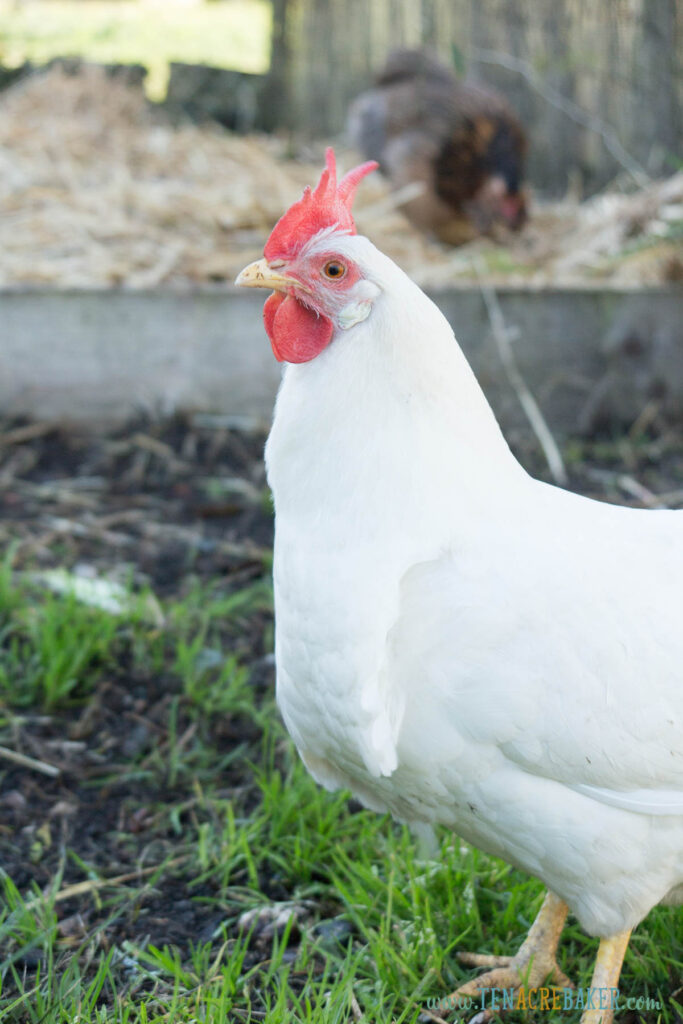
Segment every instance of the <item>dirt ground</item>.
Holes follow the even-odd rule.
[[[0,862],[21,893],[47,889],[59,875],[61,890],[83,881],[85,864],[107,876],[140,881],[140,872],[172,859],[160,880],[115,905],[75,893],[59,902],[59,928],[66,946],[96,932],[102,944],[173,944],[186,954],[190,945],[209,940],[229,912],[216,898],[220,882],[210,877],[198,884],[183,867],[182,828],[202,813],[189,775],[157,767],[171,748],[196,756],[197,771],[220,780],[221,791],[248,806],[251,799],[236,748],[258,742],[254,721],[238,715],[193,716],[173,673],[155,665],[139,666],[124,642],[89,699],[49,712],[27,706],[0,720],[0,742],[59,769],[55,779],[0,761]],[[198,425],[189,417],[163,422],[136,422],[104,438],[50,424],[8,423],[0,426],[0,549],[12,552],[13,568],[26,573],[61,567],[127,581],[134,589],[149,588],[159,601],[183,601],[198,585],[215,584],[228,595],[269,580],[273,522],[262,462],[263,437]],[[678,431],[664,428],[646,437],[596,440],[566,449],[572,489],[625,504],[656,504],[660,495],[672,507],[683,506],[683,439]],[[272,616],[266,599],[220,626],[222,645],[248,666],[251,686],[264,695],[272,693]],[[532,471],[543,476],[542,463],[531,438],[517,445],[518,454]],[[14,967],[30,973],[40,964],[40,948],[19,956]],[[260,880],[261,889],[274,900],[287,898],[276,877]]]
[[[41,425],[12,424],[0,432],[0,543],[5,551],[14,544],[14,565],[20,570],[88,566],[139,587],[148,586],[158,598],[180,598],[210,578],[229,594],[264,576],[264,561],[272,542],[272,516],[263,492],[262,439],[225,431],[197,431],[179,419],[163,425],[137,424],[111,437],[99,438]],[[139,877],[140,861],[157,865],[178,843],[178,835],[169,833],[164,806],[193,803],[185,780],[175,782],[144,771],[152,756],[171,742],[189,747],[198,727],[215,754],[215,771],[237,745],[255,740],[253,723],[238,716],[196,724],[179,694],[179,682],[170,672],[132,670],[124,648],[89,701],[47,714],[28,709],[13,720],[11,746],[60,769],[55,779],[0,762],[0,863],[22,893],[48,887],[61,871],[62,888],[83,877],[82,865],[62,859],[65,847],[109,876]],[[190,901],[185,878],[170,871],[141,902],[135,898],[112,922],[106,899],[98,912],[84,911],[83,898],[63,901],[59,910],[62,930],[75,941],[106,920],[106,943],[142,940],[161,946],[170,942],[186,952],[189,943],[207,941],[225,914],[194,885]],[[270,614],[253,611],[226,629],[225,645],[249,664],[253,686],[271,688],[273,665],[264,644]],[[221,768],[222,786],[230,793],[244,781],[230,766]],[[21,958],[15,967],[33,969],[42,954],[35,950],[35,963]]]

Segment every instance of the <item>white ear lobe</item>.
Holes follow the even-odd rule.
[[[369,316],[372,306],[372,301],[368,299],[353,301],[342,308],[338,315],[337,320],[338,325],[342,330],[346,330],[358,323],[363,321]]]
[[[373,301],[379,294],[380,290],[372,281],[362,280],[353,289],[353,297],[349,295],[350,301],[340,311],[337,317],[337,323],[340,329],[346,330],[363,321],[369,316]]]

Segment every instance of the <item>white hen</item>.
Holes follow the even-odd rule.
[[[276,356],[287,363],[265,456],[276,509],[275,576],[277,692],[285,722],[313,776],[327,788],[347,786],[369,807],[390,812],[403,821],[447,824],[468,841],[541,878],[551,891],[525,944],[511,961],[469,958],[498,968],[459,989],[461,995],[518,982],[531,963],[531,983],[558,972],[554,955],[568,905],[589,934],[603,936],[593,986],[616,987],[629,932],[659,900],[683,901],[683,513],[616,508],[537,482],[517,464],[444,316],[410,279],[365,238],[356,235],[349,207],[358,181],[375,165],[365,164],[338,183],[330,150],[319,186],[289,210],[274,229],[261,260],[242,271],[237,284],[274,288],[263,315]],[[611,1010],[586,1010],[583,1021],[611,1020]]]

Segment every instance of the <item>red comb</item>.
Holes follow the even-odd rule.
[[[264,254],[267,260],[292,257],[314,235],[322,229],[335,226],[349,234],[356,234],[356,228],[351,211],[351,207],[356,190],[363,177],[378,167],[376,161],[369,161],[348,172],[337,185],[336,176],[336,161],[334,152],[331,147],[326,150],[326,168],[322,173],[318,184],[313,191],[308,186],[304,191],[303,197],[292,205],[276,224],[264,248]]]

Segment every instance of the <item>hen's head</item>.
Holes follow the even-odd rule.
[[[359,181],[378,166],[374,161],[365,163],[349,172],[337,183],[334,151],[330,147],[326,154],[326,167],[315,190],[307,188],[301,200],[293,204],[275,226],[264,248],[264,259],[252,263],[241,272],[236,281],[239,286],[272,288],[274,292],[265,303],[264,322],[277,360],[296,363],[307,362],[319,354],[331,341],[337,329],[347,329],[366,318],[379,288],[364,276],[362,270],[349,253],[345,241],[357,232],[350,207]]]

